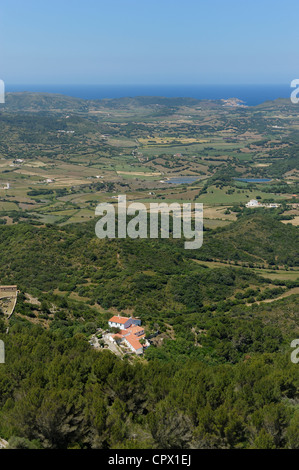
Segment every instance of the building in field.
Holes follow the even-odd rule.
[[[250,200],[246,205],[247,208],[258,208],[256,207],[263,208],[277,208],[281,206],[281,204],[275,203],[260,203],[259,201],[255,200]]]
[[[246,207],[259,207],[260,205],[260,203],[256,200],[250,200],[246,205]]]

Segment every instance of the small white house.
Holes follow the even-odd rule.
[[[256,200],[250,200],[246,205],[246,207],[257,207],[261,204]]]

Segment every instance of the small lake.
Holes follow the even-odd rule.
[[[189,184],[199,180],[201,178],[198,176],[184,176],[186,177],[181,177],[173,178],[166,180],[162,181],[165,183],[170,184]]]
[[[237,181],[249,183],[266,183],[272,181],[271,179],[264,178],[233,178]]]

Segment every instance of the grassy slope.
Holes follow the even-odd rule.
[[[289,225],[285,225],[268,214],[264,212],[240,218],[237,222],[216,231],[205,234],[203,247],[196,254],[197,259],[213,259],[239,261],[249,262],[257,264],[273,264],[295,266],[299,266],[299,255],[298,251],[299,237],[299,232],[297,228]]]

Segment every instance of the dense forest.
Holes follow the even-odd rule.
[[[299,255],[298,251],[299,239],[299,233],[297,227],[277,223],[277,218],[266,211],[256,213],[253,217],[249,216],[240,218],[236,224],[230,225],[206,237],[205,242],[201,250],[197,252],[198,259],[216,259],[256,263],[263,265],[276,265],[299,266]]]
[[[15,325],[12,329],[7,341],[8,364],[0,369],[1,405],[1,434],[10,437],[10,445],[15,448],[178,448],[298,448],[298,429],[299,419],[297,399],[298,375],[297,366],[290,363],[288,354],[270,353],[255,353],[234,364],[211,365],[192,359],[166,361],[154,359],[145,364],[136,363],[132,365],[104,351],[100,354],[91,350],[83,335],[78,334],[71,338],[65,338],[61,332],[52,333],[33,326]]]
[[[6,342],[6,365],[0,365],[0,436],[9,441],[10,448],[164,448],[168,449],[203,448],[299,448],[298,365],[292,364],[290,342],[299,335],[297,303],[298,295],[291,295],[272,302],[261,301],[272,300],[298,285],[297,281],[278,282],[262,276],[244,265],[249,261],[262,259],[268,266],[275,251],[277,265],[291,264],[297,257],[298,230],[267,216],[244,215],[230,226],[205,233],[206,240],[202,251],[183,250],[183,240],[98,240],[94,233],[94,222],[61,227],[50,225],[38,227],[25,223],[0,227],[0,284],[17,284],[20,291],[15,312],[9,323],[9,333],[4,315],[0,316],[0,338]],[[105,327],[111,312],[132,311],[141,318],[148,335],[158,330],[163,339],[159,344],[152,344],[142,358],[119,358],[106,350],[94,351],[88,340],[98,327]],[[235,252],[239,255],[237,264],[208,267],[195,258],[233,258]]]

